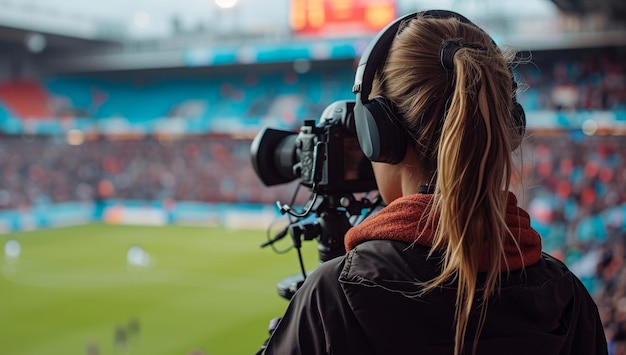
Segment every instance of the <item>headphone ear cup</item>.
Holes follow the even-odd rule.
[[[358,103],[354,107],[355,117],[355,124],[358,140],[365,156],[372,161],[396,164],[402,161],[406,153],[407,141],[407,133],[395,106],[391,101],[381,97],[377,97],[373,100],[362,104]]]

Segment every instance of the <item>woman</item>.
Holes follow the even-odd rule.
[[[531,228],[528,214],[517,206],[516,196],[508,191],[513,169],[512,154],[522,139],[525,121],[522,110],[515,98],[516,85],[509,67],[514,56],[500,50],[486,33],[460,15],[446,11],[427,11],[405,17],[384,29],[364,53],[354,86],[358,98],[354,112],[360,142],[365,155],[371,159],[379,190],[387,206],[345,234],[346,255],[321,264],[295,295],[267,345],[267,354],[607,354],[606,341],[596,305],[580,281],[560,262],[541,252],[541,237]]]

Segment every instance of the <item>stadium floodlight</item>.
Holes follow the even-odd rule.
[[[239,1],[235,0],[215,0],[216,5],[221,8],[225,9],[234,7],[237,3]]]

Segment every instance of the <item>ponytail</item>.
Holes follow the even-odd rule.
[[[465,46],[457,49],[453,57],[454,89],[444,119],[438,148],[436,189],[434,197],[433,210],[440,213],[434,248],[444,250],[444,265],[442,274],[430,282],[427,290],[453,279],[457,280],[455,354],[461,353],[474,300],[481,299],[481,311],[473,346],[475,352],[479,334],[485,320],[488,298],[496,288],[500,273],[500,263],[504,258],[503,237],[510,233],[505,221],[505,213],[512,168],[511,155],[512,151],[510,114],[511,110],[510,83],[501,77],[509,75],[507,67],[502,58],[490,55],[482,49]],[[489,260],[485,285],[477,296],[477,278],[479,270],[479,259]]]
[[[519,143],[518,129],[512,116],[513,96],[508,54],[501,52],[493,43],[488,35],[474,26],[461,23],[455,19],[431,19],[422,17],[407,23],[396,36],[380,79],[381,93],[396,104],[406,119],[421,169],[430,174],[436,185],[428,218],[434,231],[434,243],[431,253],[441,249],[443,256],[442,273],[434,279],[419,283],[424,293],[451,283],[457,283],[455,355],[461,354],[466,347],[465,343],[471,311],[478,306],[480,311],[472,348],[475,354],[479,336],[485,320],[489,297],[496,292],[501,271],[507,268],[503,241],[511,235],[505,220],[508,189],[513,167],[511,152]],[[485,280],[478,283],[478,272],[485,272]]]

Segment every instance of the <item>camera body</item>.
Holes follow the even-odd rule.
[[[253,168],[262,182],[267,186],[282,184],[299,178],[301,184],[323,195],[364,192],[372,191],[377,189],[371,163],[362,151],[357,138],[353,112],[355,101],[339,100],[326,107],[317,123],[313,120],[306,120],[298,133],[267,128],[263,129],[254,139],[251,146],[251,156]]]

